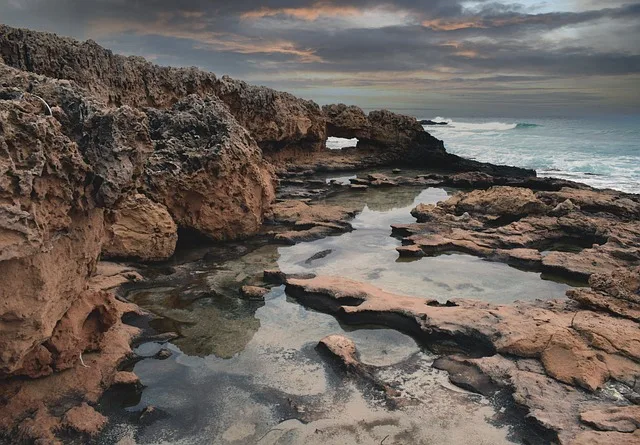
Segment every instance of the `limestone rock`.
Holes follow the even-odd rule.
[[[268,216],[269,219],[275,222],[303,225],[313,225],[320,222],[329,223],[337,223],[355,215],[355,211],[344,207],[318,204],[310,205],[299,200],[287,200],[273,205]]]
[[[52,107],[54,119],[48,119],[59,124],[59,131],[77,144],[77,150],[90,168],[88,181],[93,189],[86,192],[98,205],[110,207],[124,194],[130,191],[137,185],[142,173],[144,164],[152,150],[146,115],[142,112],[127,106],[119,107],[108,107],[103,103],[88,95],[88,92],[74,84],[64,80],[56,80],[10,68],[0,63],[0,77],[5,90],[18,94],[17,99],[6,102],[14,105],[31,103],[35,111],[43,117],[47,110],[40,98]]]
[[[614,432],[598,432],[590,431],[579,434],[569,445],[609,445],[613,444],[618,445],[637,445],[640,441],[640,429],[631,434],[629,434]]]
[[[636,321],[640,321],[640,267],[633,268],[620,268],[616,269],[610,273],[599,273],[591,275],[589,282],[591,289],[583,288],[570,289],[567,293],[568,297],[588,307],[604,310]]]
[[[140,385],[140,380],[138,376],[134,373],[129,371],[120,371],[115,374],[112,383],[112,385],[136,386]]]
[[[0,326],[0,375],[22,374],[32,376],[50,375],[57,359],[42,344],[51,338],[61,319],[78,304],[84,307],[83,294],[88,276],[94,268],[100,252],[102,235],[102,212],[97,210],[85,215],[75,216],[66,235],[56,240],[47,252],[0,262],[0,274],[3,278],[3,284],[0,288],[0,318],[3,322]],[[81,349],[73,347],[67,351],[66,346],[57,351],[67,363],[67,356],[76,358]],[[102,323],[101,312],[97,312],[98,321]],[[84,320],[73,320],[81,325]],[[87,307],[87,311],[86,316],[93,311]],[[70,340],[75,345],[76,340]]]
[[[0,25],[0,56],[7,65],[53,78],[70,80],[87,89],[91,94],[109,105],[119,106],[124,104],[134,107],[147,107],[168,108],[178,100],[190,94],[211,94],[216,80],[215,75],[192,68],[179,68],[159,67],[140,57],[126,57],[114,54],[91,40],[83,42],[50,34]]]
[[[136,194],[128,197],[105,214],[105,237],[102,250],[104,258],[130,258],[142,261],[159,261],[169,259],[174,253],[178,237],[177,232],[177,226],[166,208],[161,204],[155,203],[142,194]]]
[[[637,324],[628,320],[589,311],[574,312],[569,305],[559,303],[518,303],[510,305],[497,305],[470,300],[459,299],[444,305],[418,298],[392,294],[370,285],[336,277],[317,277],[310,279],[287,278],[287,293],[309,307],[336,315],[344,322],[358,324],[373,317],[386,326],[412,332],[416,338],[437,348],[439,339],[445,340],[447,350],[451,349],[452,339],[464,350],[464,345],[472,344],[472,354],[484,356],[476,359],[454,356],[435,365],[453,371],[452,380],[469,389],[488,394],[496,390],[494,385],[510,387],[515,402],[528,410],[528,417],[558,435],[561,444],[583,439],[584,426],[579,422],[579,413],[595,410],[604,414],[586,415],[612,433],[620,430],[631,431],[637,414],[634,409],[613,408],[614,401],[594,391],[611,378],[636,388],[640,370],[635,344],[639,344]],[[327,343],[332,353],[346,364],[358,360],[348,342],[333,340]],[[633,434],[619,437],[622,443],[632,443]]]
[[[622,433],[632,433],[637,430],[640,430],[640,406],[625,406],[623,407],[614,407],[601,410],[587,411],[580,414],[581,421],[601,431],[614,431]]]
[[[326,118],[327,124],[327,132],[329,136],[351,139],[354,138],[363,139],[370,138],[371,125],[366,115],[361,108],[354,106],[348,106],[344,104],[323,105],[322,110]]]
[[[314,151],[322,149],[326,140],[325,119],[319,106],[311,101],[300,99],[288,93],[280,92],[264,87],[253,86],[237,80],[224,76],[216,82],[215,93],[228,106],[231,113],[241,125],[245,127],[263,150],[267,153],[272,153],[291,147],[308,151]]]
[[[485,190],[475,190],[469,193],[460,194],[451,198],[441,206],[444,208],[453,208],[457,215],[467,212],[473,215],[480,214],[501,217],[518,217],[526,215],[543,213],[546,208],[543,202],[537,199],[534,193],[528,189],[511,187],[498,186]]]
[[[107,418],[98,412],[88,404],[84,403],[79,406],[72,408],[65,413],[63,420],[65,426],[78,432],[92,436],[96,436],[107,423]]]
[[[348,232],[353,230],[349,220],[355,215],[355,211],[344,207],[319,204],[311,205],[299,200],[287,200],[275,204],[266,218],[272,222],[279,224],[293,225],[293,230],[275,233],[274,239],[285,244],[293,244],[320,239],[333,234]]]
[[[610,274],[622,268],[630,269],[635,276],[640,262],[640,226],[637,219],[598,211],[593,213],[577,208],[561,216],[553,216],[553,202],[548,201],[548,192],[540,192],[534,195],[530,189],[498,186],[485,191],[481,190],[458,194],[446,201],[433,205],[419,205],[411,212],[419,224],[397,225],[393,227],[396,234],[404,235],[404,246],[398,251],[402,254],[412,253],[415,249],[407,250],[406,245],[418,245],[426,255],[434,255],[449,251],[460,251],[487,258],[563,274],[580,279],[587,279],[594,273]],[[629,315],[633,317],[635,301],[626,300],[616,309],[604,301],[598,304],[611,306],[612,310],[621,313],[629,307]],[[574,290],[572,294],[585,301],[603,299],[590,293]],[[585,247],[569,251],[555,248],[567,243]],[[629,277],[630,283],[640,281]],[[633,291],[623,293],[629,298]],[[581,194],[584,190],[577,189],[576,193]]]
[[[193,94],[203,97],[216,95],[226,103],[238,122],[246,128],[262,148],[268,151],[277,151],[291,146],[312,151],[322,149],[326,140],[325,119],[319,106],[313,102],[297,98],[293,95],[262,87],[253,86],[226,76],[219,79],[213,74],[193,68],[160,67],[136,56],[127,57],[116,55],[92,41],[80,42],[51,34],[12,28],[0,24],[0,57],[8,66],[54,78],[71,80],[87,90],[94,96],[110,106],[127,105],[134,108],[151,107],[161,109],[171,108],[175,103]]]
[[[585,211],[593,213],[600,212],[605,212],[626,218],[636,218],[640,217],[640,197],[637,195],[627,194],[610,190],[580,189],[565,187],[556,192],[539,192],[540,198],[558,205],[564,202],[568,199],[576,206]]]
[[[104,261],[100,261],[97,265],[95,274],[89,280],[89,289],[99,291],[104,291],[113,289],[125,283],[138,281],[142,281],[143,278],[137,269],[128,265]]]
[[[355,369],[361,366],[358,357],[358,355],[355,343],[351,340],[341,335],[331,335],[322,339],[318,344],[328,351],[340,361],[342,365],[350,369]]]
[[[264,288],[262,287],[245,285],[241,287],[241,295],[245,298],[251,300],[264,300],[265,294],[269,293],[269,289]]]
[[[0,100],[0,151],[6,154],[0,159],[0,261],[23,257],[51,249],[55,232],[66,230],[72,223],[70,215],[74,209],[91,205],[91,198],[87,199],[85,189],[85,180],[90,173],[90,166],[85,163],[76,144],[64,135],[58,121],[41,113],[40,103],[29,100]]]
[[[179,102],[170,110],[165,111],[148,109],[152,137],[156,147],[145,168],[146,192],[153,200],[165,206],[179,227],[190,229],[216,240],[241,238],[256,232],[262,223],[263,215],[274,199],[274,177],[271,167],[263,160],[261,151],[247,131],[237,123],[224,104],[214,96],[203,98],[193,95]]]

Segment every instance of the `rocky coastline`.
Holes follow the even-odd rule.
[[[447,153],[443,142],[430,135],[416,119],[382,110],[365,114],[360,108],[341,104],[323,106],[283,93],[197,70],[159,67],[137,57],[118,56],[96,44],[0,25],[0,390],[0,442],[62,443],[67,437],[95,438],[109,420],[93,408],[105,391],[111,387],[139,385],[137,377],[120,365],[132,357],[131,343],[143,331],[122,320],[146,316],[143,310],[121,298],[121,285],[146,279],[139,273],[144,264],[172,259],[179,245],[191,239],[214,243],[263,237],[270,243],[289,245],[352,231],[351,220],[358,210],[321,203],[326,196],[379,188],[452,187],[459,193],[438,204],[418,205],[412,213],[417,223],[393,226],[394,235],[403,239],[398,256],[410,259],[458,251],[525,269],[556,274],[586,283],[567,292],[568,299],[501,305],[463,299],[442,303],[389,293],[368,284],[337,277],[288,276],[278,271],[265,271],[264,278],[241,288],[242,298],[261,300],[268,285],[280,284],[303,305],[332,314],[349,324],[373,323],[408,332],[421,343],[441,354],[434,367],[448,371],[453,384],[484,395],[504,389],[551,441],[563,444],[633,444],[640,438],[640,196],[593,188],[569,181],[537,177],[533,170],[475,162]],[[339,335],[322,339],[321,346],[357,378],[371,381],[399,405],[392,391],[359,361],[355,347]],[[363,173],[346,184],[327,183],[313,176],[322,172],[361,171],[393,167],[395,174]],[[357,148],[328,151],[325,140],[330,137],[358,138]],[[405,176],[405,169],[419,169],[425,173]]]

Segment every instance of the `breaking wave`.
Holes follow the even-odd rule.
[[[452,128],[461,131],[506,131],[516,129],[526,129],[538,127],[541,125],[526,122],[518,123],[491,122],[481,123],[458,122],[451,119],[441,117],[437,117],[432,120],[435,122],[445,122],[448,124],[446,128]]]

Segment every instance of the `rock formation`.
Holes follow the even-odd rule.
[[[443,305],[438,302],[392,294],[366,284],[335,277],[318,277],[309,279],[287,278],[287,293],[295,297],[304,305],[333,314],[348,323],[358,324],[375,322],[411,333],[414,337],[436,349],[441,342],[445,351],[450,351],[452,342],[459,345],[461,352],[468,351],[474,356],[481,354],[483,358],[468,358],[464,355],[450,357],[448,361],[439,360],[435,365],[443,369],[451,369],[456,376],[454,381],[478,392],[485,393],[495,386],[511,388],[514,401],[529,411],[528,416],[537,421],[540,426],[555,434],[561,444],[568,444],[585,431],[593,409],[612,413],[600,422],[620,422],[615,410],[627,410],[632,417],[619,427],[608,427],[604,431],[625,431],[628,435],[621,438],[633,442],[632,436],[637,427],[638,411],[631,408],[631,400],[604,397],[596,391],[609,382],[618,382],[637,393],[640,374],[640,331],[636,322],[575,307],[565,302],[542,302],[495,305],[478,301],[457,299]],[[357,368],[353,352],[342,342],[332,352],[351,368]],[[614,443],[617,434],[602,436]],[[465,372],[464,367],[473,367],[473,372]],[[576,412],[582,415],[582,421],[576,417]]]
[[[215,96],[200,97],[193,94],[178,102],[169,110],[148,109],[152,138],[155,143],[155,149],[145,168],[145,191],[152,199],[164,205],[180,227],[194,230],[213,239],[230,239],[247,236],[256,232],[262,223],[262,217],[274,198],[274,181],[271,166],[263,162],[261,150],[246,130],[237,123],[224,104]]]
[[[329,235],[351,231],[352,227],[348,220],[357,214],[355,210],[338,206],[324,205],[312,205],[296,200],[285,200],[285,201],[274,204],[267,218],[270,223],[291,226],[293,230],[273,233],[275,240],[286,244],[291,244],[323,238]]]
[[[360,139],[359,147],[376,153],[355,154],[363,165],[379,165],[390,163],[463,171],[478,170],[500,175],[535,176],[534,171],[508,167],[500,167],[468,160],[446,153],[443,143],[426,132],[416,119],[382,110],[370,112],[366,117],[360,108],[341,104],[326,106],[321,109],[315,103],[297,98],[289,94],[251,85],[226,77],[220,78],[194,68],[178,68],[158,67],[139,57],[125,57],[116,55],[91,41],[82,43],[50,34],[12,28],[0,25],[0,56],[6,65],[52,78],[71,80],[110,106],[128,105],[135,108],[148,107],[167,109],[192,93],[200,96],[217,95],[227,106],[240,125],[244,126],[269,157],[289,160],[323,152],[327,136],[356,137]]]
[[[105,214],[105,236],[102,249],[103,258],[127,258],[145,262],[169,259],[174,253],[178,237],[176,224],[165,206],[153,201],[143,194],[136,194],[128,196]]]
[[[73,392],[91,390],[90,394],[72,400],[94,402],[111,383],[118,362],[129,352],[128,342],[132,334],[119,320],[124,311],[111,294],[90,286],[100,255],[150,261],[168,259],[175,249],[178,227],[195,230],[216,240],[246,236],[257,231],[274,195],[272,167],[263,160],[260,148],[246,130],[236,122],[225,104],[215,96],[187,96],[193,90],[205,92],[215,76],[193,70],[161,69],[139,59],[114,56],[92,43],[82,44],[50,35],[1,27],[0,50],[4,64],[0,63],[0,277],[0,389],[3,432],[18,431],[18,438],[54,440],[53,431],[74,422],[78,415],[51,414],[50,408]],[[79,376],[93,351],[97,352],[90,379]],[[15,375],[38,380],[14,380]],[[150,83],[140,73],[157,79]],[[45,389],[59,384],[57,392]],[[101,286],[114,280],[100,280]],[[147,85],[155,92],[144,92]],[[142,108],[151,105],[165,108]]]
[[[161,109],[171,108],[175,103],[190,95],[206,96],[217,95],[228,107],[238,122],[246,128],[265,151],[281,150],[287,148],[318,150],[322,148],[326,139],[325,122],[321,109],[315,103],[297,98],[290,94],[251,85],[225,77],[219,79],[213,74],[193,68],[159,67],[140,57],[127,57],[116,55],[92,41],[80,42],[51,34],[11,28],[0,24],[0,57],[6,65],[52,78],[69,80],[86,89],[94,96],[110,106],[128,105],[135,108],[151,107]]]
[[[306,152],[318,151],[323,149],[327,138],[325,126],[325,119],[319,106],[311,101],[300,99],[288,93],[280,92],[264,87],[253,86],[237,80],[224,76],[215,83],[215,93],[229,108],[232,114],[241,125],[245,127],[267,155],[276,154],[281,151]]]
[[[61,350],[52,355],[51,350],[43,345],[52,335],[58,323],[72,307],[86,287],[85,280],[94,268],[100,252],[103,227],[102,212],[94,203],[90,179],[91,167],[84,162],[76,144],[62,133],[60,123],[52,117],[43,115],[39,103],[28,100],[0,101],[0,144],[3,154],[0,165],[2,186],[1,185],[0,271],[3,281],[0,291],[1,302],[0,347],[0,374],[5,376],[18,374],[36,376],[50,374],[57,365],[57,356],[67,354]]]
[[[374,314],[407,322],[416,335],[473,342],[475,348],[496,358],[458,359],[457,367],[474,365],[498,384],[512,386],[515,398],[545,427],[554,431],[567,427],[570,435],[582,431],[567,420],[567,412],[582,412],[583,424],[598,425],[602,431],[585,439],[601,440],[613,433],[628,436],[636,412],[619,413],[572,388],[594,391],[613,379],[638,390],[638,288],[640,204],[636,196],[600,192],[564,181],[535,179],[535,171],[472,162],[446,153],[443,143],[426,132],[414,118],[379,110],[366,115],[359,108],[336,105],[319,108],[314,102],[197,70],[158,67],[140,58],[118,56],[90,41],[82,43],[50,34],[0,27],[0,320],[0,429],[13,438],[54,443],[65,427],[89,437],[106,423],[91,407],[109,385],[136,383],[136,376],[116,372],[137,330],[122,323],[121,316],[138,309],[119,301],[107,290],[140,276],[134,269],[98,263],[100,256],[159,262],[173,256],[180,228],[218,241],[246,237],[259,232],[265,217],[278,228],[273,235],[277,241],[293,243],[351,230],[352,209],[285,200],[270,208],[275,198],[275,162],[281,175],[304,176],[313,168],[337,169],[381,165],[403,165],[463,172],[453,175],[429,173],[414,179],[373,175],[355,185],[366,187],[443,184],[464,187],[506,186],[460,195],[436,206],[420,206],[413,212],[419,223],[395,228],[406,237],[400,254],[423,255],[449,250],[462,250],[488,258],[589,277],[591,288],[572,291],[570,303],[500,307],[462,301],[441,307],[335,279],[288,280],[288,290],[310,304],[354,320]],[[361,141],[352,153],[330,153],[325,147],[326,136],[356,137]],[[581,252],[543,251],[551,245],[568,239],[587,247]],[[540,372],[522,371],[523,361],[534,357]],[[293,159],[292,171],[286,171],[280,160]]]
[[[367,115],[357,107],[340,104],[335,104],[322,107],[327,121],[327,136],[358,139],[357,149],[353,156],[362,157],[361,163],[368,166],[383,165],[396,165],[456,171],[479,171],[500,176],[536,176],[534,171],[515,167],[499,166],[464,159],[446,152],[443,142],[426,132],[416,118],[398,114],[385,110],[372,111]]]
[[[410,256],[430,255],[450,251],[460,251],[495,260],[585,279],[596,273],[611,273],[621,268],[640,266],[640,228],[637,223],[638,197],[615,192],[602,192],[601,202],[579,200],[581,195],[591,196],[597,192],[578,190],[571,194],[566,187],[558,192],[539,192],[534,194],[531,190],[511,187],[494,187],[489,189],[462,193],[436,205],[420,205],[411,212],[418,220],[417,224],[394,226],[395,232],[405,236],[403,246],[397,248],[401,255]],[[563,251],[562,244],[585,247],[577,251]],[[566,196],[573,196],[577,203],[567,203]]]

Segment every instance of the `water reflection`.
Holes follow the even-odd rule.
[[[222,358],[229,358],[242,351],[260,328],[260,321],[254,314],[265,303],[240,299],[239,288],[244,284],[259,284],[264,270],[275,267],[278,254],[275,246],[268,245],[256,249],[240,257],[219,262],[214,259],[210,260],[205,259],[187,266],[173,276],[158,279],[159,287],[139,289],[130,292],[128,298],[142,307],[161,317],[150,324],[160,332],[176,332],[181,336],[173,342],[186,354],[205,357],[212,354]]]
[[[287,273],[311,272],[320,275],[340,276],[371,283],[392,292],[445,301],[452,298],[471,298],[500,303],[508,303],[519,300],[562,298],[569,287],[566,283],[541,279],[541,274],[516,269],[505,264],[457,253],[418,259],[400,260],[395,249],[402,243],[391,235],[391,225],[416,222],[409,212],[419,203],[434,203],[447,199],[451,191],[433,187],[422,191],[410,188],[371,189],[365,193],[346,193],[327,199],[328,204],[356,205],[360,198],[363,209],[352,223],[355,230],[351,233],[279,249],[278,266]]]
[[[486,421],[494,411],[484,398],[466,393],[450,386],[446,373],[430,368],[433,356],[419,347],[409,336],[387,329],[363,328],[356,330],[343,326],[332,316],[308,310],[288,298],[280,286],[268,294],[265,304],[254,312],[261,329],[247,343],[243,351],[225,359],[215,355],[195,357],[178,347],[170,345],[173,355],[164,361],[149,357],[159,349],[157,344],[142,344],[138,349],[146,358],[136,364],[134,369],[146,387],[139,396],[120,399],[127,404],[125,411],[103,401],[103,411],[112,411],[116,417],[99,440],[105,444],[121,440],[129,443],[228,444],[264,443],[279,444],[316,444],[379,443],[387,436],[397,443],[477,444],[472,432],[495,444],[510,444],[508,428],[495,426]],[[420,399],[423,403],[391,412],[372,389],[346,378],[343,373],[326,362],[313,347],[320,338],[333,333],[343,333],[355,341],[364,362],[378,366],[385,379],[399,386],[408,397]],[[152,405],[158,422],[138,422],[141,411]]]
[[[487,420],[496,413],[488,400],[451,386],[446,373],[430,368],[434,355],[418,346],[412,338],[393,330],[362,326],[354,328],[341,325],[334,317],[307,309],[285,295],[283,287],[273,288],[263,303],[240,299],[239,288],[246,284],[260,284],[263,270],[278,268],[286,272],[308,272],[349,277],[378,285],[390,291],[443,300],[459,295],[495,301],[511,301],[516,298],[561,297],[566,286],[541,280],[538,275],[465,255],[443,255],[411,262],[397,262],[399,240],[391,236],[390,224],[414,222],[409,212],[417,203],[434,203],[449,197],[445,189],[394,188],[342,193],[328,199],[326,203],[361,207],[351,233],[287,247],[268,245],[251,247],[249,243],[230,254],[218,246],[192,260],[186,251],[170,276],[159,275],[156,280],[130,292],[129,298],[158,316],[150,325],[161,332],[179,332],[180,338],[165,346],[152,342],[141,345],[135,350],[142,358],[133,368],[146,388],[140,393],[103,399],[101,409],[115,419],[100,438],[100,443],[130,443],[239,444],[254,443],[291,444],[398,443],[481,444],[512,444],[510,429]],[[374,391],[349,379],[324,360],[313,347],[328,334],[343,334],[355,341],[363,362],[378,367],[380,376],[420,403],[391,412]],[[154,357],[161,347],[168,347],[174,354],[162,360]],[[153,405],[155,417],[141,417],[142,410]]]

